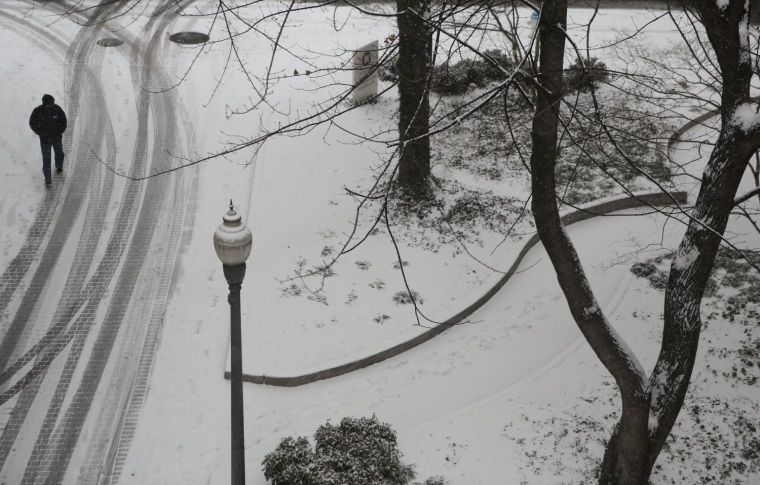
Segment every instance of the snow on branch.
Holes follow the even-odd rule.
[[[721,12],[725,13],[726,8],[728,7],[729,1],[730,0],[716,0],[716,5]]]
[[[730,117],[728,122],[729,126],[735,127],[745,133],[752,131],[760,127],[760,113],[758,113],[759,104],[749,102],[745,102],[737,105]]]
[[[742,195],[738,197],[734,200],[734,206],[737,206],[748,200],[756,195],[760,195],[760,187],[755,187],[755,188]]]

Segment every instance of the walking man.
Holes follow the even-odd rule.
[[[64,155],[62,143],[62,136],[66,129],[67,125],[66,115],[61,107],[55,104],[55,100],[53,96],[49,94],[45,94],[42,98],[42,104],[34,109],[30,117],[29,124],[32,130],[39,136],[43,162],[43,172],[46,186],[50,186],[51,182],[51,147],[55,155],[55,164],[57,173],[61,173],[63,170]]]

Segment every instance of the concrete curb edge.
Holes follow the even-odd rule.
[[[522,248],[507,272],[480,298],[444,322],[420,334],[413,338],[371,355],[330,368],[297,376],[275,376],[243,374],[243,381],[258,384],[286,387],[295,387],[346,374],[369,366],[399,355],[429,340],[462,321],[477,310],[499,291],[515,272],[525,256],[539,241],[538,235],[534,234],[523,243]],[[686,205],[688,194],[684,191],[633,194],[616,198],[599,201],[566,213],[561,217],[563,224],[568,225],[595,217],[623,210],[641,207]],[[230,379],[230,373],[226,370],[224,374],[225,379]],[[680,136],[680,131],[673,138]],[[702,121],[695,121],[695,125]]]

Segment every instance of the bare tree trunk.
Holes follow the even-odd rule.
[[[701,329],[700,306],[702,297],[734,203],[734,198],[743,174],[753,154],[760,145],[760,124],[756,121],[736,118],[742,109],[756,112],[756,103],[751,102],[749,90],[752,73],[750,56],[746,51],[748,44],[748,5],[742,0],[731,0],[723,11],[711,0],[698,0],[689,3],[696,9],[716,55],[723,81],[723,90],[721,94],[721,131],[704,173],[700,190],[687,231],[680,244],[671,268],[665,296],[663,340],[660,355],[649,381],[652,396],[651,401],[650,444],[648,471],[652,469],[659,453],[676,420],[682,406],[691,377]]]
[[[544,1],[539,22],[541,42],[539,64],[539,84],[532,130],[531,172],[532,176],[532,208],[538,232],[556,271],[558,279],[575,321],[597,355],[616,380],[623,402],[622,415],[606,453],[601,483],[630,484],[644,484],[647,459],[647,429],[649,396],[643,368],[630,353],[609,324],[595,298],[574,247],[562,225],[556,200],[555,185],[555,169],[557,153],[557,134],[560,104],[562,97],[562,73],[564,57],[567,0]]]
[[[760,188],[760,155],[755,151],[755,163],[753,167],[750,163],[750,168],[754,182],[755,187]],[[758,201],[760,201],[760,193],[758,193]]]
[[[416,191],[423,190],[426,186],[430,172],[429,113],[429,75],[431,71],[431,63],[432,35],[424,17],[428,8],[426,0],[397,0],[399,36],[399,54],[396,66],[399,78],[398,82],[400,99],[399,135],[400,139],[399,184]]]
[[[672,264],[665,297],[663,341],[660,354],[654,370],[648,381],[641,366],[610,326],[598,305],[574,248],[561,223],[555,192],[555,172],[559,107],[562,97],[561,75],[563,67],[567,0],[544,1],[539,25],[541,40],[536,108],[532,130],[533,151],[531,155],[532,207],[539,235],[549,255],[575,321],[596,354],[615,379],[621,395],[622,412],[607,447],[599,476],[599,484],[644,485],[683,405],[693,369],[701,329],[700,304],[732,208],[739,183],[752,155],[760,144],[760,117],[749,96],[751,69],[747,33],[749,13],[743,0],[732,0],[723,12],[713,1],[703,0],[693,2],[705,27],[720,66],[723,79],[721,132],[704,174],[701,189],[687,230]]]

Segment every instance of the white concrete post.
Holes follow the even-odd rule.
[[[360,104],[377,95],[378,91],[378,78],[379,78],[377,66],[378,62],[378,53],[379,45],[378,41],[373,41],[355,51],[352,61],[353,66],[353,83],[354,87],[353,96],[353,100],[355,104]]]

